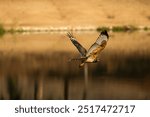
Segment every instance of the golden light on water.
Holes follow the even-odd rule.
[[[150,81],[150,75],[149,71],[150,67],[150,39],[149,41],[150,34],[149,30],[150,22],[150,14],[149,10],[150,6],[150,0],[79,0],[26,0],[0,0],[0,99],[150,99],[149,89]],[[80,43],[87,49],[95,42],[99,34],[100,33],[95,30],[101,27],[108,27],[111,29],[116,26],[116,32],[109,31],[110,38],[106,47],[99,56],[100,60],[98,63],[89,64],[85,69],[79,68],[79,61],[69,62],[69,59],[74,58],[78,58],[79,54],[66,35],[67,30],[71,31]],[[125,32],[120,31],[122,27],[128,28],[126,26],[130,26],[135,30],[124,30]],[[136,28],[137,27],[140,29],[135,31]]]
[[[1,38],[0,43],[0,57],[0,78],[1,82],[0,95],[1,99],[150,99],[149,90],[149,79],[150,75],[148,71],[149,71],[150,54],[149,47],[149,32],[120,33],[110,33],[110,39],[104,51],[100,55],[100,62],[94,64],[88,64],[88,80],[84,78],[84,69],[79,69],[79,62],[69,62],[69,59],[78,57],[79,55],[76,49],[65,35],[66,34],[48,34],[14,35],[13,36],[7,35]],[[97,32],[91,33],[74,33],[79,42],[83,44],[87,49],[94,42],[96,38]]]

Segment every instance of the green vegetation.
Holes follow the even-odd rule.
[[[140,28],[138,28],[134,26],[114,26],[112,29],[113,32],[122,32],[131,31],[135,31],[139,29]]]
[[[105,30],[109,31],[111,29],[108,27],[99,27],[95,30],[100,31]]]
[[[149,27],[139,28],[141,27],[136,27],[132,25],[127,25],[129,26],[113,26],[112,28],[110,27],[99,27],[95,30],[100,31],[105,30],[109,31],[112,30],[114,32],[125,32],[130,31],[130,32],[134,31],[141,30],[147,31],[150,30],[150,28]]]
[[[21,29],[16,29],[10,28],[12,29],[7,30],[7,32],[12,34],[16,33],[20,33],[27,32],[25,30]]]
[[[148,27],[144,27],[143,30],[146,31],[150,30],[150,28]]]
[[[3,25],[0,24],[0,36],[3,36],[4,35],[6,31],[3,26]]]
[[[6,31],[9,33],[14,34],[16,31],[12,28]]]
[[[150,29],[150,27],[145,26],[145,27],[142,28],[133,26],[134,25],[129,25],[125,26],[126,25],[122,26],[116,26],[110,27],[104,26],[96,28],[96,31],[100,32],[100,31],[104,30],[116,32],[124,32],[131,31],[129,32],[140,30],[149,31]],[[28,33],[37,32],[41,32],[46,31],[44,32],[52,31],[54,30],[46,29],[48,30],[44,30],[40,29],[42,30],[38,29],[40,30],[28,29],[28,30],[20,28],[16,29],[15,28],[11,28],[6,30],[3,26],[3,25],[0,24],[0,36],[2,36],[6,33],[14,34],[15,33],[19,33],[30,32]],[[83,30],[82,29],[82,28],[81,27],[80,31],[85,31]],[[67,29],[63,30],[66,31],[66,30]]]

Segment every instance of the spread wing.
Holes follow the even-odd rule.
[[[67,35],[70,39],[72,43],[73,43],[80,53],[82,57],[85,57],[87,52],[87,50],[74,38],[72,34],[68,32]]]
[[[88,57],[92,55],[96,55],[96,57],[98,53],[104,49],[107,43],[108,39],[109,38],[105,35],[100,35],[96,41],[89,49],[86,55],[86,57]]]
[[[104,49],[107,43],[105,40],[102,42],[104,44],[99,45],[96,43],[93,44],[88,51],[86,57],[88,57],[92,55],[95,55],[93,56],[97,57],[98,53]]]

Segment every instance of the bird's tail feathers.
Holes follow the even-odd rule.
[[[81,61],[81,62],[87,59],[88,58],[85,57],[81,58],[77,58],[69,59],[69,61]]]
[[[87,58],[82,60],[80,66],[79,64],[79,68],[83,67],[85,65],[86,61]]]
[[[76,61],[81,61],[80,66],[79,64],[79,68],[83,67],[85,63],[86,59],[87,58],[72,58],[74,59],[69,59],[69,62]]]
[[[79,68],[83,67],[85,63],[86,62],[82,62],[79,66]]]

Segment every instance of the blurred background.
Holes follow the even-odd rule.
[[[150,31],[148,28],[150,25],[150,0],[79,0],[31,0],[0,0],[0,78],[0,99],[150,99]],[[107,27],[109,28],[108,32],[110,36],[107,46],[99,56],[100,60],[98,63],[94,63],[88,64],[88,73],[85,74],[85,68],[79,68],[79,62],[77,61],[70,62],[69,59],[81,57],[78,52],[66,35],[67,31],[71,31],[80,43],[87,49],[95,42],[100,32],[96,30],[100,27]],[[112,27],[118,26],[120,27],[129,25],[141,29],[132,31],[128,30],[120,31],[120,29],[112,30]],[[43,31],[43,27],[47,29]],[[53,28],[58,30],[52,30]],[[19,31],[15,29],[21,29]]]

